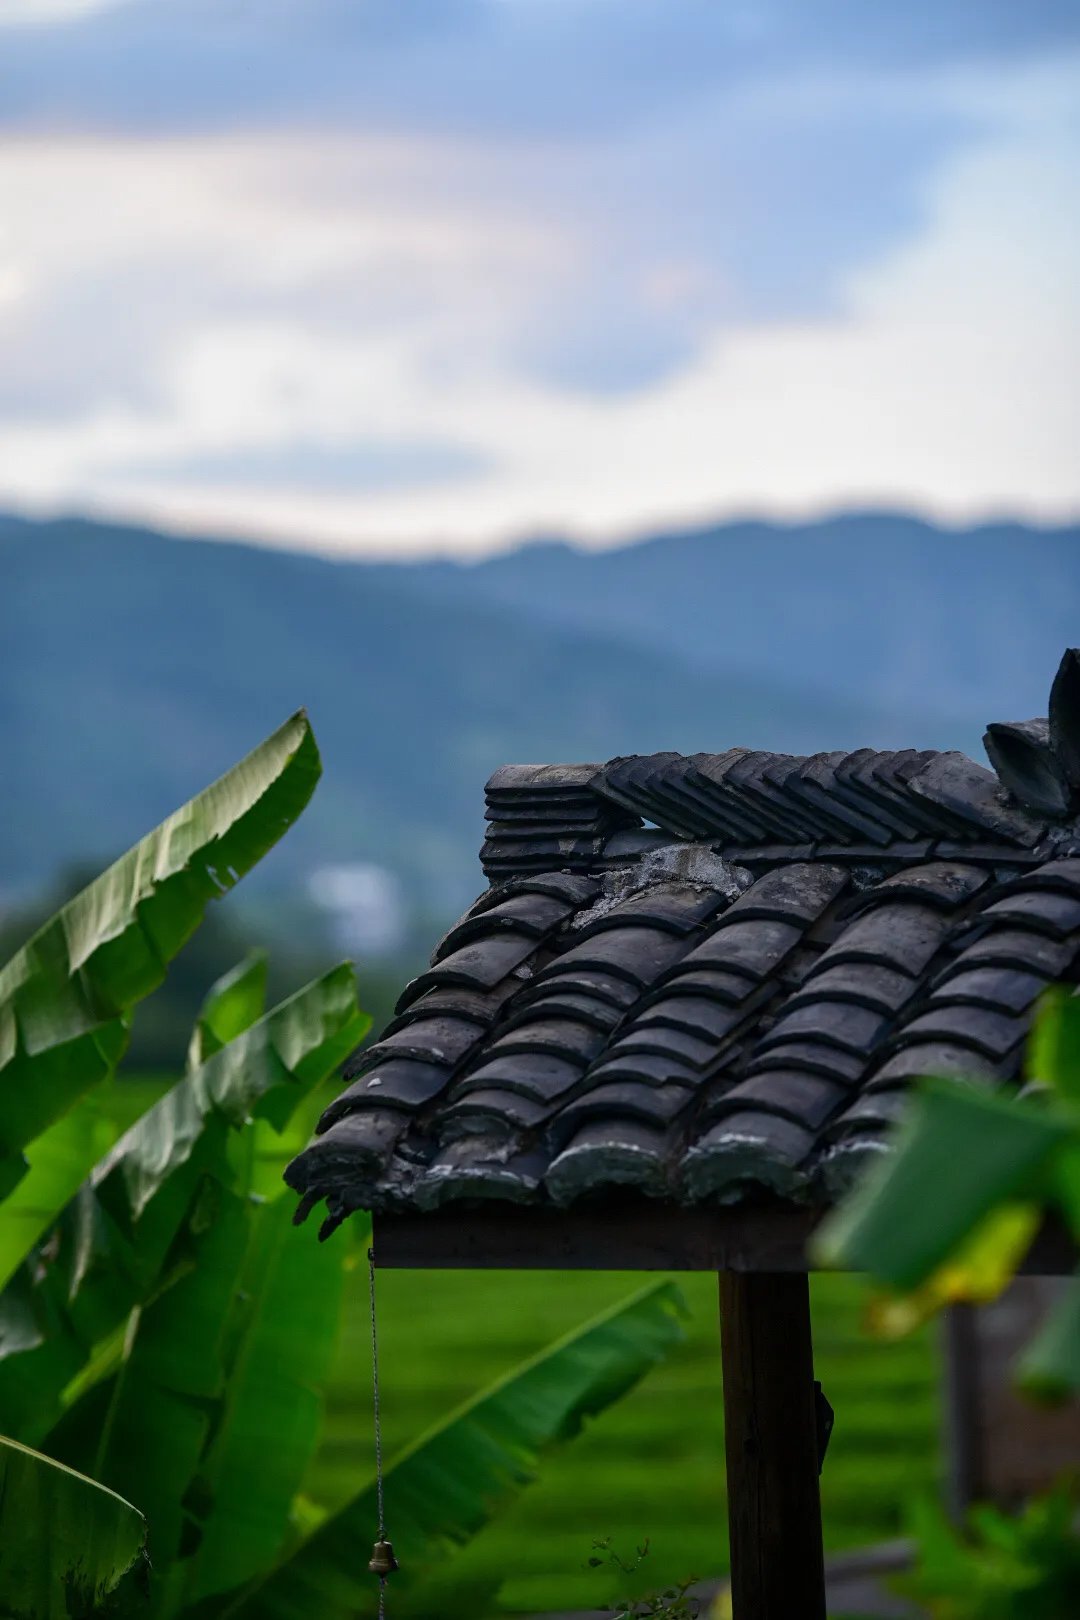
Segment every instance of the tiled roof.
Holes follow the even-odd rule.
[[[324,1114],[316,1140],[291,1164],[287,1178],[309,1207],[326,1198],[329,1231],[354,1208],[423,1209],[473,1199],[564,1205],[628,1191],[684,1203],[731,1201],[758,1189],[792,1200],[829,1201],[848,1185],[865,1157],[879,1152],[915,1075],[954,1072],[991,1085],[1015,1081],[1036,997],[1080,968],[1080,652],[1067,653],[1051,692],[1050,719],[989,727],[986,744],[995,772],[955,753],[857,751],[797,757],[732,749],[718,755],[650,754],[595,765],[505,766],[487,784],[489,827],[481,857],[491,885],[433,951],[430,968],[404,989],[393,1023],[345,1069],[349,1085]]]

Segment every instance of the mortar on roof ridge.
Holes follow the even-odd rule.
[[[625,900],[652,887],[677,881],[702,890],[715,890],[733,900],[752,884],[754,878],[748,869],[734,864],[718,854],[706,843],[674,842],[647,852],[631,865],[610,869],[602,874],[602,894],[590,907],[575,914],[570,923],[571,930],[578,930],[597,921]]]

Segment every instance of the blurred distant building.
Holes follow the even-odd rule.
[[[1014,1510],[1028,1495],[1050,1488],[1061,1476],[1080,1477],[1080,1399],[1042,1408],[1022,1395],[1016,1385],[1017,1363],[1068,1284],[1051,1275],[1018,1277],[994,1303],[982,1307],[956,1306],[949,1313],[946,1331],[946,1409],[950,1498],[958,1518],[975,1502],[990,1500]]]
[[[384,867],[369,863],[343,863],[318,867],[310,876],[307,887],[310,898],[327,915],[336,945],[350,956],[369,957],[390,954],[401,948],[405,938],[406,912],[400,885],[394,874]]]

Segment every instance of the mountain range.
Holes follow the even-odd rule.
[[[27,891],[72,858],[111,856],[235,760],[298,706],[308,707],[324,756],[325,776],[311,809],[269,860],[265,881],[284,890],[320,863],[371,860],[396,872],[414,906],[447,915],[478,889],[484,778],[505,760],[597,759],[664,748],[717,751],[736,743],[801,752],[855,746],[958,746],[976,754],[985,722],[1044,713],[1049,682],[1064,645],[1080,640],[1080,526],[1039,529],[1014,523],[951,531],[904,514],[850,513],[806,524],[733,523],[649,538],[601,551],[545,540],[478,562],[343,562],[223,540],[180,538],[109,522],[0,516],[0,737],[6,788],[0,888]]]

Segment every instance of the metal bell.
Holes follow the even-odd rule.
[[[390,1574],[398,1570],[400,1566],[395,1556],[392,1544],[389,1540],[379,1539],[374,1543],[373,1552],[368,1567],[371,1572],[384,1579]]]

